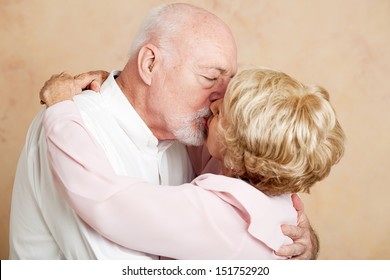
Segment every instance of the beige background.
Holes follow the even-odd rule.
[[[312,194],[304,196],[307,213],[321,240],[320,259],[390,259],[390,169],[390,113],[390,89],[388,80],[390,72],[390,0],[384,0],[222,0],[194,0],[190,2],[214,12],[231,26],[238,44],[240,66],[252,65],[263,65],[282,70],[307,83],[319,83],[330,91],[332,100],[348,138],[346,155],[326,180],[314,188]],[[130,43],[137,28],[149,7],[166,1],[126,0],[97,1],[93,0],[30,0],[0,0],[0,180],[1,193],[0,208],[0,259],[8,258],[9,208],[15,169],[30,121],[40,109],[38,93],[45,80],[51,75],[65,70],[73,74],[96,69],[121,69],[125,62]]]

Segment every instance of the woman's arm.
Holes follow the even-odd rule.
[[[73,101],[65,101],[48,108],[45,114],[44,123],[47,139],[50,161],[56,183],[78,215],[103,236],[119,244],[132,249],[178,259],[224,259],[260,257],[264,252],[272,250],[256,239],[248,230],[250,218],[244,207],[237,203],[237,208],[221,199],[217,191],[212,191],[190,184],[186,184],[176,187],[152,185],[140,180],[116,175],[109,163],[102,149],[85,127]],[[240,201],[230,197],[233,203]]]

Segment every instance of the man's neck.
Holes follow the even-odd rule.
[[[150,101],[145,97],[150,95],[147,88],[148,87],[144,87],[142,81],[137,80],[136,74],[130,74],[131,72],[126,69],[119,74],[120,75],[116,78],[116,82],[128,101],[144,122],[152,132],[155,137],[160,141],[172,140],[176,140],[174,136],[170,132],[165,129],[166,125],[163,117],[158,115],[158,110],[154,112],[151,108]]]

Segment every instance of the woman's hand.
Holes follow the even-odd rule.
[[[94,91],[99,92],[100,90],[100,86],[107,77],[108,77],[109,73],[105,71],[91,71],[86,73],[81,74],[74,77],[64,72],[60,74],[52,76],[44,85],[40,92],[40,96],[41,104],[45,104],[49,107],[59,102],[67,100],[72,100],[73,97],[80,92],[85,89],[90,89]]]
[[[79,85],[81,86],[83,90],[88,89],[92,90],[93,91],[98,92],[100,91],[100,87],[105,80],[106,80],[110,73],[106,71],[102,70],[99,70],[95,71],[91,71],[77,75],[74,77],[76,81],[78,81]]]
[[[282,230],[284,234],[292,239],[294,243],[290,245],[286,245],[281,247],[276,253],[276,255],[289,257],[293,260],[312,260],[317,259],[319,248],[319,241],[317,236],[310,224],[310,223],[304,211],[303,203],[297,194],[293,194],[292,197],[294,207],[297,211],[298,215],[298,219],[297,226],[286,225],[282,225]]]

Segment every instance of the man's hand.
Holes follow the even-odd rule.
[[[85,89],[90,89],[94,91],[99,92],[100,90],[100,86],[107,77],[108,77],[109,73],[105,71],[92,71],[85,73],[81,74],[74,77],[64,72],[60,74],[52,76],[44,85],[40,92],[40,96],[41,104],[46,104],[47,106],[51,106],[59,102],[66,100],[71,100],[74,96],[80,92]]]
[[[298,214],[297,226],[287,225],[282,225],[282,230],[285,235],[290,237],[294,242],[293,244],[283,246],[275,253],[280,256],[291,257],[290,260],[312,260],[316,259],[318,254],[319,248],[319,243],[318,238],[316,234],[312,228],[308,219],[304,211],[304,206],[301,200],[298,195],[294,194],[293,193],[292,198],[293,204]]]

